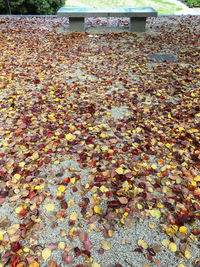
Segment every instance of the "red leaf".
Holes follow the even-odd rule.
[[[79,234],[79,238],[81,242],[87,241],[88,237],[88,234],[84,231],[83,231]]]
[[[86,250],[90,250],[93,246],[91,242],[89,241],[85,241],[83,242],[83,246]]]
[[[21,246],[19,242],[12,242],[11,245],[11,250],[14,252],[16,252],[21,249]]]
[[[40,83],[40,79],[36,78],[34,80],[34,84],[39,84]]]
[[[63,252],[62,259],[63,261],[68,264],[73,264],[74,262],[74,258],[73,260],[72,256],[68,255],[66,251],[64,254]]]

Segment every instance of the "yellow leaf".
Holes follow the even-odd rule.
[[[57,196],[61,196],[62,194],[61,190],[60,192],[59,190],[56,194]]]
[[[200,182],[200,175],[194,177],[194,181],[199,182]]]
[[[183,264],[180,264],[176,267],[187,267]]]
[[[100,137],[105,138],[106,136],[103,132],[102,134],[101,132]]]
[[[188,229],[184,226],[181,226],[179,229],[180,232],[186,234],[188,233]]]
[[[157,203],[157,207],[159,208],[163,208],[165,206],[163,204],[159,203]]]
[[[21,177],[21,175],[16,173],[14,176],[15,179],[19,180]]]
[[[34,152],[31,158],[33,159],[31,160],[35,160],[39,158],[39,156],[38,152]]]
[[[125,181],[122,185],[124,190],[127,191],[128,191],[130,187],[128,181]]]
[[[23,251],[26,253],[27,253],[31,250],[27,247],[24,247]]]
[[[99,206],[94,206],[94,209],[95,213],[100,213],[101,209]]]
[[[106,250],[110,250],[111,249],[111,245],[110,241],[102,240],[101,243],[103,249]]]
[[[107,187],[106,189],[106,187],[102,185],[100,188],[100,191],[104,193],[104,192],[108,192],[109,191]]]
[[[77,228],[76,227],[72,227],[72,228],[69,232],[70,237],[71,236],[73,235],[77,232]]]
[[[101,265],[97,263],[93,263],[92,262],[91,267],[101,267]]]
[[[179,228],[177,225],[173,225],[171,226],[173,230],[178,231],[178,227]]]
[[[75,220],[73,221],[77,220],[78,216],[79,215],[75,212],[72,212],[70,216],[70,220]]]
[[[50,203],[48,204],[47,204],[44,206],[47,211],[49,212],[54,210],[55,206],[55,204],[54,203]]]
[[[36,261],[32,261],[29,265],[29,267],[39,267],[39,265]]]
[[[171,228],[167,228],[166,231],[167,234],[171,237],[173,237],[175,235],[175,231]]]
[[[109,237],[113,237],[114,233],[114,231],[112,230],[108,230],[108,235]]]
[[[124,173],[122,172],[124,172],[122,167],[117,168],[115,171],[120,175]]]
[[[192,181],[188,184],[195,187],[196,187],[197,184],[196,181]]]
[[[171,250],[172,252],[176,252],[177,250],[177,245],[173,242],[171,242],[168,247],[170,251]]]
[[[170,143],[166,143],[165,146],[169,148],[171,147],[171,144]]]
[[[178,129],[180,132],[184,130],[184,128],[183,127],[179,127]]]
[[[76,182],[76,178],[71,178],[70,181],[71,184],[74,184]]]
[[[70,126],[69,130],[70,128],[70,131],[74,131],[75,130],[75,126],[71,125],[73,126]]]
[[[156,168],[157,170],[157,167],[154,163],[153,165],[152,163],[151,168],[155,170]]]
[[[74,199],[70,199],[68,202],[68,206],[69,208],[74,207]]]
[[[66,135],[65,136],[66,140],[69,141],[73,141],[75,138],[75,136],[70,133]]]
[[[152,229],[156,228],[157,226],[155,222],[149,222],[149,227]]]
[[[189,250],[187,248],[184,255],[185,255],[185,258],[190,259],[191,258],[191,254]]]
[[[64,242],[59,242],[58,245],[58,249],[63,250],[65,249],[66,245],[66,243]]]
[[[19,165],[22,169],[25,165],[25,162],[20,162]]]
[[[17,207],[15,210],[16,214],[19,214],[23,209],[23,207],[21,206]]]
[[[149,210],[150,213],[152,217],[154,217],[158,219],[160,218],[161,214],[160,210]]]
[[[45,248],[42,252],[42,256],[45,262],[51,255],[51,250],[49,248]]]
[[[66,190],[65,186],[64,185],[60,185],[58,188],[58,191],[63,192]]]
[[[149,248],[148,247],[148,244],[143,240],[138,240],[137,244],[139,245],[137,246],[140,246],[145,249]]]
[[[171,242],[167,239],[163,239],[161,242],[163,246],[168,247],[170,243]]]

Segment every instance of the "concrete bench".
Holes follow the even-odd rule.
[[[70,23],[69,29],[73,31],[84,31],[85,29],[84,21],[85,17],[130,17],[130,31],[143,32],[145,31],[146,22],[146,18],[149,17],[156,17],[158,12],[154,9],[150,7],[127,8],[120,7],[114,8],[108,8],[104,7],[100,8],[101,7],[95,8],[86,8],[88,7],[72,8],[63,7],[58,10],[57,15],[59,17],[68,17],[69,19],[69,25]]]

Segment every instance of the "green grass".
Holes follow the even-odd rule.
[[[169,0],[165,1],[166,0],[66,0],[66,7],[117,7],[152,7],[157,10],[159,15],[172,15],[177,11],[182,10],[182,8],[181,4],[175,4]]]
[[[190,6],[188,7],[200,7],[200,0],[184,0],[186,2],[188,2],[186,3]]]

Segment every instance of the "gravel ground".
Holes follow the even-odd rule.
[[[191,236],[190,248],[191,258],[186,259],[177,251],[175,254],[162,244],[162,241],[170,238],[164,231],[162,223],[159,218],[155,218],[145,212],[137,213],[130,219],[130,226],[125,226],[116,217],[116,223],[113,235],[105,239],[104,232],[106,226],[106,222],[91,222],[83,217],[81,213],[81,207],[77,204],[83,200],[82,192],[91,180],[90,175],[92,171],[91,167],[82,168],[78,162],[76,152],[72,155],[66,155],[59,158],[56,162],[49,164],[44,168],[40,167],[38,176],[46,181],[45,194],[45,199],[41,204],[39,208],[40,218],[35,220],[37,222],[35,230],[27,241],[26,239],[24,246],[39,246],[36,250],[36,254],[41,267],[53,267],[57,266],[50,263],[51,259],[55,260],[58,266],[77,266],[82,263],[84,266],[99,267],[151,267],[159,266],[162,267],[189,267],[193,266],[196,259],[200,258],[199,240],[197,237]],[[144,33],[133,33],[129,33],[129,41],[137,35],[137,41],[142,42],[148,37],[153,38],[163,34],[174,34],[183,27],[190,27],[191,32],[200,30],[200,18],[193,16],[169,16],[147,19],[147,31]],[[96,49],[99,37],[100,39],[100,45],[107,45],[107,40],[103,39],[107,33],[120,33],[127,32],[128,19],[105,19],[91,18],[86,20],[88,36]],[[74,225],[79,231],[84,231],[88,233],[88,238],[92,243],[91,254],[91,258],[83,256],[75,257],[73,263],[63,263],[62,258],[63,252],[68,252],[75,247],[83,248],[83,244],[76,235],[73,238],[68,235],[73,226],[68,224],[67,219],[72,212],[77,212],[78,218]],[[33,22],[40,19],[30,17],[25,19],[25,25],[33,23],[33,29],[39,28],[43,34],[53,31],[58,37],[64,34],[68,35],[67,27],[68,19],[49,18],[41,19],[41,23],[35,25]],[[60,200],[57,200],[57,191],[59,185],[58,181],[67,176],[71,178],[78,174],[82,176],[81,180],[76,183],[77,191],[73,192],[73,186],[69,187],[63,199],[68,203],[67,218],[57,218],[56,214],[60,209]],[[103,118],[96,118],[99,124],[104,123],[108,129],[107,130],[108,135],[119,138],[109,125],[110,120],[117,122],[122,118],[130,116],[130,109],[126,103],[118,103],[117,101]],[[81,81],[82,82],[95,82],[96,78],[84,70],[82,65],[77,63],[69,69],[68,64],[61,64],[60,71],[61,79],[69,79],[71,76],[71,82]],[[21,222],[14,211],[20,200],[21,189],[15,187],[15,199],[7,199],[0,207],[0,223],[6,218],[11,222],[11,226]],[[157,252],[155,258],[154,256],[151,262],[148,250],[144,249],[138,252],[134,251],[138,246],[138,240],[142,240],[147,243],[148,247],[153,247]],[[181,49],[185,46],[171,48],[164,44],[163,47],[158,48],[158,52],[173,53],[178,56]],[[45,263],[41,258],[42,251],[44,247],[51,248],[52,252],[51,256]],[[119,89],[123,91],[130,90],[119,84],[117,88],[112,86],[108,86],[106,93],[113,95],[115,90]],[[105,249],[103,254],[99,252],[102,240],[110,243],[110,249]],[[133,83],[141,78],[138,74],[127,74],[129,81]],[[14,28],[20,18],[15,18],[7,24],[10,29]],[[6,266],[3,262],[4,249],[0,244],[0,266]],[[8,89],[0,92],[0,101],[11,93]],[[196,64],[196,62],[189,62],[187,56],[183,59],[179,58],[181,62],[177,64]],[[85,192],[84,197],[92,198],[97,191],[93,190]],[[46,211],[45,206],[50,203],[55,205],[55,209],[51,211]],[[75,95],[71,95],[68,100],[72,104],[76,103]],[[102,198],[101,205],[101,210],[106,209],[106,203]],[[178,248],[180,245],[180,238],[175,236],[174,238]],[[59,242],[65,242],[65,247],[57,249]],[[150,156],[151,164],[155,164],[157,158]],[[1,24],[0,35],[6,28],[5,24]],[[138,93],[138,97],[142,103],[143,95]],[[118,41],[122,43],[126,41],[121,37]],[[33,256],[29,258],[29,262],[37,258]],[[189,227],[199,226],[198,220],[194,225]],[[62,230],[66,230],[66,234],[61,236]],[[2,128],[4,122],[0,119],[0,125]],[[153,64],[148,64],[149,69],[153,68]],[[142,51],[144,56],[150,51]],[[17,237],[14,235],[12,241],[16,241]],[[0,146],[0,152],[3,153],[4,149]],[[0,228],[0,235],[5,233]],[[173,100],[179,102],[178,96]],[[95,91],[92,97],[95,101]],[[0,17],[0,21],[3,21],[4,17]],[[127,137],[121,137],[124,141]],[[147,98],[147,102],[151,100]],[[72,251],[69,255],[73,255]],[[37,88],[39,91],[39,84]]]

